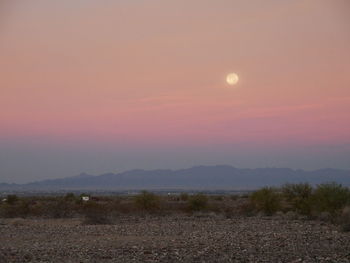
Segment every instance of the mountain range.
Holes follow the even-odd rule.
[[[186,169],[172,170],[163,169],[153,170],[131,170],[115,174],[113,173],[107,173],[97,176],[84,173],[76,176],[56,179],[38,181],[25,184],[12,184],[0,183],[0,190],[4,191],[7,190],[30,191],[35,190],[44,191],[67,190],[126,190],[157,189],[197,189],[214,190],[218,189],[227,190],[247,190],[259,188],[265,186],[278,186],[287,183],[298,183],[307,182],[313,185],[330,182],[335,182],[340,183],[345,186],[350,186],[350,170],[330,169],[323,169],[308,171],[299,169],[297,170],[286,168],[271,168],[241,169],[226,165],[218,165],[214,166],[198,166]]]

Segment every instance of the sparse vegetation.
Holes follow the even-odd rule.
[[[341,226],[341,230],[345,232],[350,232],[350,206],[346,206],[342,211],[342,212],[339,217],[337,221],[337,223]]]
[[[191,211],[199,211],[206,210],[208,207],[208,197],[205,195],[200,193],[189,197],[188,203],[190,212]]]
[[[265,187],[255,192],[250,196],[250,200],[253,205],[256,209],[258,211],[260,211],[267,215],[272,215],[276,212],[281,208],[281,195],[277,190],[277,189],[269,187]]]
[[[56,201],[47,203],[41,208],[43,208],[43,212],[45,216],[55,218],[65,218],[72,217],[74,214],[75,207],[74,206],[71,202],[64,200],[64,198],[58,198]]]
[[[11,205],[15,204],[18,200],[19,202],[19,199],[17,195],[7,195],[6,202]]]
[[[327,212],[334,216],[340,213],[343,208],[348,204],[350,204],[350,193],[348,188],[344,187],[340,184],[333,183],[324,184],[318,185],[313,194],[311,198],[312,198],[311,203],[312,201],[312,208],[316,213]]]
[[[236,200],[240,197],[237,195],[230,195],[231,200],[235,201]]]
[[[245,200],[245,202],[241,203],[238,207],[238,214],[241,215],[249,217],[256,215],[256,213],[257,211],[255,206],[254,203]]]
[[[91,225],[106,224],[110,224],[111,222],[109,218],[110,211],[109,210],[107,206],[103,204],[100,204],[94,201],[89,201],[91,202],[84,203],[82,208],[82,212],[85,217],[83,223],[84,224]]]
[[[180,196],[180,200],[183,201],[188,201],[189,197],[190,196],[186,193],[181,193]]]
[[[305,215],[309,215],[311,211],[311,198],[313,189],[312,188],[308,183],[302,183],[300,184],[287,184],[282,187],[282,193],[285,200],[291,207],[291,209],[295,212]]]
[[[134,200],[136,207],[142,210],[153,212],[159,210],[161,206],[160,197],[150,192],[146,191],[142,191],[140,194],[135,196]]]
[[[105,224],[110,223],[111,219],[122,214],[157,213],[166,214],[183,213],[203,211],[224,215],[228,218],[239,216],[253,216],[261,213],[270,216],[278,212],[281,218],[294,219],[306,217],[339,224],[344,231],[350,231],[350,192],[348,188],[335,183],[321,184],[314,188],[308,184],[287,184],[279,188],[266,187],[246,195],[231,195],[227,196],[219,195],[207,195],[200,193],[192,195],[185,193],[174,195],[170,194],[162,196],[146,191],[134,196],[109,196],[96,197],[85,194],[80,196],[73,193],[69,193],[63,196],[49,197],[19,197],[15,195],[7,195],[0,204],[0,218],[26,218],[30,217],[61,218],[84,217],[84,224]],[[89,201],[83,201],[81,196],[90,196]]]
[[[78,199],[75,195],[74,193],[67,193],[64,198],[66,201],[76,201]]]

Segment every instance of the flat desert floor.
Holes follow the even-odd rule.
[[[0,262],[152,262],[350,262],[350,233],[341,232],[337,226],[317,221],[292,220],[276,217],[247,217],[227,218],[215,215],[201,215],[194,216],[178,215],[166,216],[120,216],[110,225],[83,225],[80,219],[0,219]]]

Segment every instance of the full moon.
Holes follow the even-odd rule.
[[[232,86],[237,84],[239,80],[239,78],[237,74],[235,73],[232,73],[228,74],[226,78],[226,82],[230,85],[232,85]]]

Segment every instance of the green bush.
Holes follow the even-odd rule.
[[[189,197],[188,204],[190,210],[193,211],[197,211],[206,210],[208,207],[208,198],[206,195],[202,194],[199,193]]]
[[[327,212],[333,216],[340,212],[347,204],[350,204],[350,192],[348,188],[344,187],[340,184],[334,183],[335,182],[331,183],[318,185],[317,189],[314,192],[312,196],[312,203],[313,209],[316,213]]]
[[[313,189],[312,188],[308,183],[302,183],[300,184],[287,184],[282,187],[282,192],[285,199],[295,212],[305,215],[309,215],[311,211],[311,198]]]
[[[142,191],[142,192],[134,197],[134,202],[137,208],[148,211],[155,211],[160,209],[161,205],[160,199],[159,196],[156,195],[147,191]]]
[[[277,192],[278,191],[274,188],[269,187],[265,187],[251,194],[250,199],[251,202],[257,211],[260,211],[267,215],[271,215],[278,211],[281,207],[281,194]]]

